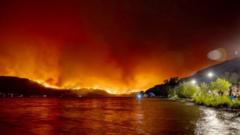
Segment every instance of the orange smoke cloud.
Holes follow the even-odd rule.
[[[225,3],[220,3],[210,2],[208,7],[206,2],[182,2],[174,1],[170,2],[158,1],[153,2],[145,1],[90,1],[74,0],[64,1],[60,0],[56,1],[46,0],[22,0],[20,1],[12,0],[2,1],[0,3],[0,75],[5,75],[22,77],[34,80],[48,86],[62,88],[90,88],[103,89],[113,93],[126,93],[145,89],[162,82],[163,80],[173,76],[185,76],[202,67],[213,63],[206,56],[208,52],[217,48],[224,48],[224,45],[220,46],[221,42],[236,30],[236,25],[240,24],[234,19],[239,18],[237,3],[236,7],[230,6],[227,8]],[[211,8],[214,3],[215,9]]]
[[[55,42],[40,39],[38,40],[32,40],[21,38],[22,39],[13,38],[14,40],[1,43],[0,60],[0,75],[24,77],[36,81],[45,85],[45,86],[52,87],[72,89],[89,88],[106,90],[112,93],[127,93],[135,91],[143,90],[161,81],[162,77],[160,74],[156,75],[158,69],[155,69],[148,64],[152,63],[142,61],[138,63],[131,63],[131,70],[127,71],[123,65],[119,65],[112,57],[112,53],[110,49],[103,45],[92,46],[80,45],[60,45]]]

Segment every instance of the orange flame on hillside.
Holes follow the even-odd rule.
[[[23,78],[27,78],[48,87],[60,89],[79,89],[83,88],[94,89],[101,89],[113,94],[122,94],[145,90],[150,87],[161,82],[163,78],[160,75],[160,65],[156,64],[155,60],[147,59],[139,61],[128,60],[126,64],[117,62],[112,56],[111,51],[106,48],[102,48],[102,46],[94,46],[97,50],[91,50],[92,46],[75,45],[67,46],[54,42],[43,40],[32,41],[28,39],[21,39],[16,38],[15,40],[2,42],[0,48],[0,75],[7,76],[14,76]]]

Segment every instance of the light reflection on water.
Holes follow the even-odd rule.
[[[60,134],[64,135],[79,134],[83,135],[86,134],[94,135],[103,134],[103,135],[107,134],[111,135],[118,134],[135,134],[152,135],[193,134],[194,132],[195,124],[199,116],[199,111],[197,106],[187,106],[182,103],[156,99],[146,99],[138,101],[133,98],[91,98],[71,99],[37,98],[17,98],[15,99],[0,99],[0,131],[1,135],[21,134],[28,135],[32,134],[43,135],[54,135]]]
[[[196,125],[197,125],[196,127],[195,134],[202,135],[239,135],[240,133],[240,117],[239,117],[235,115],[237,114],[224,111],[218,111],[214,109],[205,107],[200,107],[200,109],[202,113],[202,115]]]
[[[155,99],[149,99],[137,100],[133,98],[91,98],[69,99],[45,98],[17,98],[13,99],[0,99],[0,134],[3,135],[19,134],[30,135],[34,134],[39,135],[71,135],[77,134],[104,135],[106,134],[113,135],[117,134],[122,135],[128,134],[151,135],[159,135],[196,134],[217,135],[234,134],[239,134],[240,121],[239,118],[232,118],[233,113],[219,112],[212,109],[200,107],[188,104],[165,100]]]

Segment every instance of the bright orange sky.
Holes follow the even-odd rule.
[[[183,1],[176,0],[170,1],[161,1],[157,0],[149,2],[143,0],[133,1],[108,1],[103,2],[97,1],[66,1],[28,0],[16,1],[18,0],[4,0],[0,2],[0,75],[7,75],[23,77],[63,88],[94,88],[107,89],[113,93],[126,92],[145,89],[157,84],[170,77],[175,76],[187,76],[208,65],[216,62],[208,60],[207,55],[209,51],[219,48],[225,48],[229,58],[233,50],[238,49],[240,31],[239,30],[239,20],[240,14],[239,3],[216,0],[205,2],[187,0]]]

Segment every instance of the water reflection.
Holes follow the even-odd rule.
[[[51,121],[55,120],[57,115],[56,114],[57,112],[55,108],[57,104],[56,100],[52,100],[50,104],[49,101],[45,100],[41,100],[21,99],[14,100],[12,99],[1,99],[0,102],[0,128],[1,134],[38,134],[40,135],[45,134],[49,134],[53,133],[54,128],[50,122]]]
[[[224,111],[218,111],[214,109],[205,107],[201,107],[200,109],[202,113],[202,115],[196,125],[197,125],[196,131],[195,133],[199,135],[233,135],[240,134],[240,117],[237,117],[236,114]]]
[[[21,134],[28,135],[32,134],[47,135],[64,134],[62,135],[77,134],[91,134],[95,135],[100,134],[107,134],[111,135],[116,134],[138,134],[149,135],[162,134],[166,135],[187,134],[193,134],[200,113],[197,106],[188,106],[182,103],[175,102],[156,99],[144,99],[139,102],[133,98],[92,98],[70,99],[59,99],[37,98],[18,98],[14,99],[0,99],[0,130],[1,134]]]

